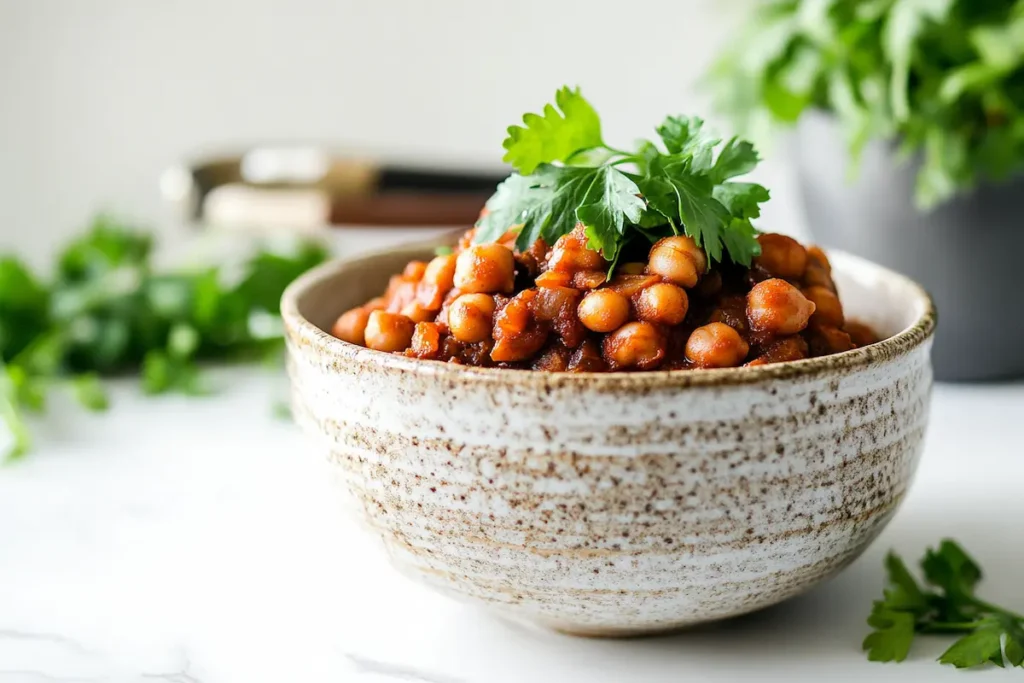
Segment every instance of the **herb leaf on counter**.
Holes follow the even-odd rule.
[[[863,649],[867,651],[869,660],[882,662],[905,661],[916,634],[954,634],[962,636],[939,657],[939,662],[959,668],[968,668],[991,664],[1003,668],[1005,659],[1013,667],[1024,666],[1024,616],[982,600],[975,595],[975,590],[982,577],[981,568],[955,541],[943,540],[937,549],[928,549],[920,564],[927,586],[920,585],[899,557],[891,553],[885,559],[888,581],[881,600],[875,602],[867,624],[874,629],[864,640]]]
[[[284,288],[298,275],[325,259],[328,253],[318,243],[302,243],[285,254],[263,249],[235,263],[157,273],[152,263],[153,236],[99,216],[87,232],[71,241],[57,258],[52,281],[44,283],[13,255],[0,258],[0,419],[7,425],[12,441],[0,458],[22,456],[31,445],[22,411],[43,411],[51,390],[66,391],[88,410],[106,410],[109,402],[100,377],[140,371],[143,391],[152,394],[177,391],[192,395],[209,393],[198,364],[208,361],[260,360],[280,351],[283,342],[278,303]]]
[[[518,231],[516,246],[524,250],[541,237],[550,244],[582,222],[591,248],[600,251],[613,265],[622,247],[637,234],[685,233],[703,247],[712,263],[728,259],[747,266],[760,251],[752,220],[760,215],[759,204],[769,199],[768,191],[758,184],[725,182],[754,169],[760,159],[751,143],[734,138],[723,144],[698,117],[668,116],[656,130],[665,151],[652,141],[641,141],[634,152],[611,148],[602,141],[599,117],[578,91],[564,87],[554,97],[562,113],[552,105],[546,105],[543,116],[530,114],[523,117],[527,127],[513,126],[503,144],[507,151],[505,158],[517,171],[499,186],[487,204],[488,212],[478,222],[477,242],[495,241],[511,229]]]

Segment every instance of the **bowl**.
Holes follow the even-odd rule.
[[[905,277],[850,255],[831,253],[835,277],[848,313],[889,337],[882,342],[836,355],[762,367],[674,372],[561,374],[467,367],[382,353],[342,342],[324,332],[341,312],[378,294],[409,259],[431,257],[431,247],[421,245],[324,265],[299,278],[285,293],[282,304],[296,418],[321,444],[349,502],[402,572],[459,599],[485,606],[502,615],[585,636],[629,636],[661,632],[758,610],[810,589],[851,563],[887,524],[906,494],[919,459],[929,411],[932,377],[929,355],[936,317],[929,295]]]

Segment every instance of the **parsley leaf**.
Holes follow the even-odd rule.
[[[1002,668],[1003,664],[1002,647],[1001,643],[1003,631],[999,623],[992,621],[985,624],[957,641],[939,657],[939,661],[944,664],[949,664],[959,668],[966,668],[978,666],[990,663]]]
[[[871,661],[902,661],[907,657],[916,634],[960,634],[960,638],[953,643],[939,659],[941,663],[963,668],[986,665],[1004,666],[1004,659],[1015,667],[1024,665],[1024,616],[975,597],[975,589],[983,574],[978,565],[955,541],[943,540],[937,549],[928,549],[920,565],[928,584],[939,590],[933,591],[920,585],[899,557],[891,553],[886,558],[888,585],[881,600],[875,602],[867,623],[873,630],[864,640],[863,647]]]
[[[497,239],[513,226],[521,226],[516,245],[521,249],[528,248],[533,242],[542,237],[550,242],[571,231],[577,223],[576,210],[583,202],[598,169],[553,166],[549,164],[543,164],[537,168],[533,174],[525,176],[514,174],[502,183],[495,194],[487,203],[488,213],[479,223],[481,230],[477,237],[478,241],[493,241]]]
[[[647,203],[639,196],[640,191],[636,183],[616,168],[609,166],[604,166],[597,169],[595,176],[582,201],[576,210],[576,216],[585,226],[589,247],[602,252],[611,261],[616,260],[627,224],[639,222]]]
[[[507,129],[508,136],[503,143],[506,153],[502,160],[509,163],[522,174],[531,174],[538,165],[557,161],[566,163],[575,153],[602,145],[600,120],[596,112],[582,96],[578,88],[574,90],[566,86],[556,92],[555,101],[558,108],[550,104],[545,106],[542,115],[528,113],[523,116],[525,127],[514,125]]]
[[[721,140],[708,130],[700,117],[668,116],[656,129],[666,152],[650,141],[641,140],[632,153],[607,146],[601,139],[598,115],[577,90],[561,89],[555,98],[564,115],[548,104],[544,116],[525,115],[526,128],[514,126],[505,142],[507,157],[520,171],[506,179],[487,203],[488,213],[478,221],[477,242],[495,241],[511,229],[519,230],[516,246],[524,250],[541,237],[550,244],[582,222],[585,227],[589,246],[598,250],[614,265],[623,246],[633,237],[685,233],[706,251],[711,263],[727,258],[747,266],[760,251],[752,221],[760,215],[760,204],[770,197],[761,185],[725,181],[753,170],[759,159],[751,143],[731,138],[715,157]],[[592,165],[566,165],[580,160]]]
[[[879,662],[904,661],[908,655],[915,633],[915,622],[913,614],[883,609],[876,609],[869,618],[868,622],[875,630],[864,639],[863,649],[867,651],[869,660]]]
[[[0,417],[11,439],[0,450],[0,460],[25,455],[31,440],[22,412],[44,410],[50,389],[67,389],[87,410],[105,410],[109,404],[101,376],[138,370],[146,393],[180,391],[191,394],[207,393],[198,364],[203,361],[260,360],[271,350],[280,351],[281,337],[278,304],[284,286],[327,256],[319,244],[301,242],[289,250],[259,250],[239,262],[205,268],[156,273],[152,262],[153,236],[102,216],[60,252],[51,282],[41,281],[15,256],[0,256]]]

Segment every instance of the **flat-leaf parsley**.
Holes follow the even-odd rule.
[[[524,250],[541,237],[550,244],[582,222],[585,227],[589,247],[598,250],[614,265],[623,246],[635,237],[655,241],[664,235],[685,233],[707,252],[710,263],[728,259],[746,266],[760,252],[752,220],[760,215],[760,204],[769,198],[768,190],[757,184],[728,181],[754,169],[760,159],[751,143],[733,138],[721,146],[723,141],[706,129],[702,118],[670,115],[656,129],[663,148],[651,141],[641,141],[634,152],[609,147],[602,139],[600,118],[577,89],[563,88],[555,94],[555,105],[546,105],[543,114],[525,114],[523,126],[511,126],[503,145],[507,152],[504,158],[518,171],[501,184],[487,204],[488,213],[480,219],[477,242],[495,241],[511,229],[518,230],[517,247]]]

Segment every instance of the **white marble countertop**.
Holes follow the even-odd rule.
[[[978,387],[937,386],[927,449],[912,493],[890,527],[868,553],[841,576],[808,595],[768,611],[711,628],[662,638],[627,641],[584,640],[522,628],[436,595],[393,573],[372,541],[344,517],[316,451],[291,423],[272,417],[272,404],[284,389],[282,377],[243,368],[214,372],[222,393],[210,399],[142,398],[128,380],[114,384],[115,409],[100,417],[57,403],[37,425],[38,447],[25,461],[0,469],[0,683],[62,681],[289,682],[409,680],[452,683],[779,680],[949,681],[966,674],[933,663],[943,641],[923,641],[904,665],[870,665],[859,651],[866,613],[882,586],[881,558],[889,546],[914,559],[925,546],[948,534],[963,541],[989,571],[982,592],[996,600],[1024,606],[1019,579],[1024,553],[1020,540],[1024,464],[1018,434],[1024,411],[1024,384]],[[981,674],[987,682],[1020,673],[994,670]]]
[[[923,641],[914,648],[912,660],[900,665],[868,664],[860,650],[866,615],[883,584],[882,557],[890,546],[912,561],[944,535],[960,539],[988,570],[982,595],[1024,608],[1024,591],[1018,578],[1024,559],[1019,523],[1024,516],[1024,452],[1020,445],[1024,408],[1024,383],[986,386],[938,386],[926,450],[912,494],[882,537],[847,572],[808,595],[757,615],[669,637],[627,641],[583,640],[512,625],[432,593],[394,573],[372,540],[345,517],[316,449],[289,421],[273,418],[273,404],[285,394],[285,378],[262,370],[238,368],[215,371],[213,378],[222,391],[209,399],[143,398],[130,380],[114,384],[114,410],[97,417],[59,400],[34,426],[38,444],[27,460],[0,468],[0,683],[94,682],[285,683],[424,681],[431,683],[596,683],[760,680],[943,681],[968,675],[934,663],[945,641]],[[349,252],[427,233],[410,231],[382,236],[349,233],[340,241]],[[985,681],[1021,676],[1019,670],[981,673]]]

